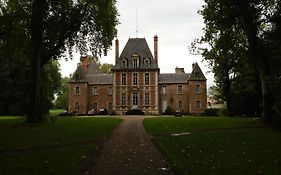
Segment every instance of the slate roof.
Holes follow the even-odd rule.
[[[150,63],[150,65],[149,69],[159,69],[157,65],[146,41],[145,38],[130,38],[127,43],[117,61],[117,63],[112,69],[112,70],[116,70],[121,69],[121,63],[122,59],[126,59],[127,61],[127,68],[125,69],[132,69],[133,67],[132,62],[132,56],[133,54],[137,54],[140,58],[139,62],[139,66],[138,69],[144,69],[144,59],[148,58]]]
[[[201,81],[201,80],[203,81],[207,80],[199,66],[197,62],[196,62],[193,67],[193,69],[190,76],[189,80],[195,80],[199,81],[197,80]]]
[[[69,82],[87,82],[86,75],[86,74],[81,65],[79,65],[71,78]]]
[[[178,74],[172,73],[170,74],[160,74],[159,77],[159,84],[178,84],[187,83],[189,79],[190,75],[189,73],[184,73]]]
[[[90,84],[113,84],[113,75],[111,74],[89,74],[86,76],[89,83]]]

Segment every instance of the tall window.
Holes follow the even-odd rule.
[[[77,86],[75,88],[75,95],[80,95],[80,88],[81,87]]]
[[[121,104],[122,106],[126,106],[126,93],[122,92],[121,95]]]
[[[196,93],[200,93],[200,85],[196,85],[196,90],[195,91]]]
[[[139,59],[135,58],[133,60],[133,68],[137,68],[138,66],[138,60]]]
[[[181,109],[183,108],[182,101],[178,101],[178,108]]]
[[[149,73],[145,73],[145,85],[149,85]]]
[[[97,102],[93,102],[93,108],[96,112],[98,108],[98,106]]]
[[[133,105],[138,105],[138,94],[139,93],[135,92],[133,94]]]
[[[199,109],[201,108],[201,102],[200,101],[196,101],[196,108]]]
[[[182,86],[178,86],[177,90],[177,94],[182,94]]]
[[[108,102],[108,111],[112,111],[113,107],[113,103],[112,102]]]
[[[108,94],[110,97],[113,93],[113,91],[112,87],[109,87],[108,90]]]
[[[149,106],[150,101],[149,97],[149,93],[147,91],[145,94],[145,99],[144,97],[145,102],[145,106]]]
[[[93,89],[93,95],[98,95],[98,87],[94,86]]]
[[[135,73],[133,75],[133,85],[137,85],[138,83],[138,75],[139,74]]]
[[[126,74],[123,73],[121,79],[122,79],[121,82],[122,85],[126,85]]]
[[[138,68],[139,64],[139,56],[137,54],[133,54],[135,55],[132,55],[133,65],[134,70],[136,68]]]
[[[80,105],[78,104],[80,103],[76,101],[74,105],[74,107],[75,111],[79,111]]]
[[[166,94],[166,86],[163,86],[162,89],[163,94]]]

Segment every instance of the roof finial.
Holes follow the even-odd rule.
[[[136,7],[136,38],[138,38],[138,9]]]

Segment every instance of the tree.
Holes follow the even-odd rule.
[[[116,34],[116,25],[118,24],[117,15],[117,11],[115,6],[116,0],[110,0],[97,1],[87,0],[81,1],[71,0],[67,1],[55,0],[35,0],[19,1],[9,0],[5,3],[1,3],[1,20],[5,20],[7,16],[10,17],[10,21],[6,20],[2,27],[6,28],[22,26],[16,31],[24,33],[22,40],[26,42],[23,52],[27,53],[26,57],[31,58],[30,62],[31,72],[31,88],[30,103],[31,105],[27,120],[29,122],[37,122],[43,120],[43,115],[41,99],[42,91],[40,86],[42,69],[45,65],[62,56],[66,56],[65,54],[67,50],[71,54],[74,48],[82,53],[86,52],[89,50],[93,52],[93,55],[100,55],[106,52],[111,45],[112,40]],[[15,20],[12,17],[20,13],[16,18],[14,18],[21,22],[13,25]],[[5,37],[7,45],[11,44],[11,40]],[[12,25],[7,24],[12,20]],[[9,49],[5,49],[5,53]]]
[[[65,77],[61,79],[61,85],[59,90],[57,94],[57,97],[55,101],[55,108],[59,109],[63,109],[67,110],[68,108],[68,94],[69,90],[68,89],[68,85],[70,78],[66,77]]]
[[[200,12],[203,16],[206,27],[204,28],[205,34],[202,38],[193,44],[193,46],[197,43],[209,43],[208,47],[198,49],[203,53],[203,57],[208,60],[215,73],[217,83],[224,89],[224,96],[231,99],[226,101],[231,105],[227,107],[233,108],[233,101],[236,103],[243,98],[236,98],[244,94],[249,95],[248,99],[242,101],[247,102],[251,97],[255,97],[255,101],[250,104],[255,103],[254,108],[259,111],[258,98],[261,97],[262,101],[262,118],[266,121],[272,120],[276,94],[273,94],[273,90],[272,86],[276,81],[273,77],[272,70],[277,70],[274,66],[276,61],[272,59],[277,47],[273,48],[272,46],[277,46],[279,41],[273,41],[271,35],[274,35],[280,26],[280,1],[268,0],[264,1],[260,0],[231,0],[233,1],[222,0],[215,1],[209,0],[205,0],[206,4]],[[280,52],[275,56],[276,60],[280,60]]]
[[[107,73],[107,74],[111,73],[111,69],[113,68],[113,64],[109,64],[105,63],[101,65],[100,68],[101,72],[103,73]]]

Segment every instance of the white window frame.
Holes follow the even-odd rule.
[[[180,85],[177,87],[177,94],[182,94],[183,92],[183,87],[184,86]]]
[[[76,86],[74,90],[75,95],[80,95],[80,87],[78,86]]]
[[[150,85],[150,74],[149,73],[145,73],[144,76],[145,76],[144,81],[145,81],[144,84],[146,85]]]

